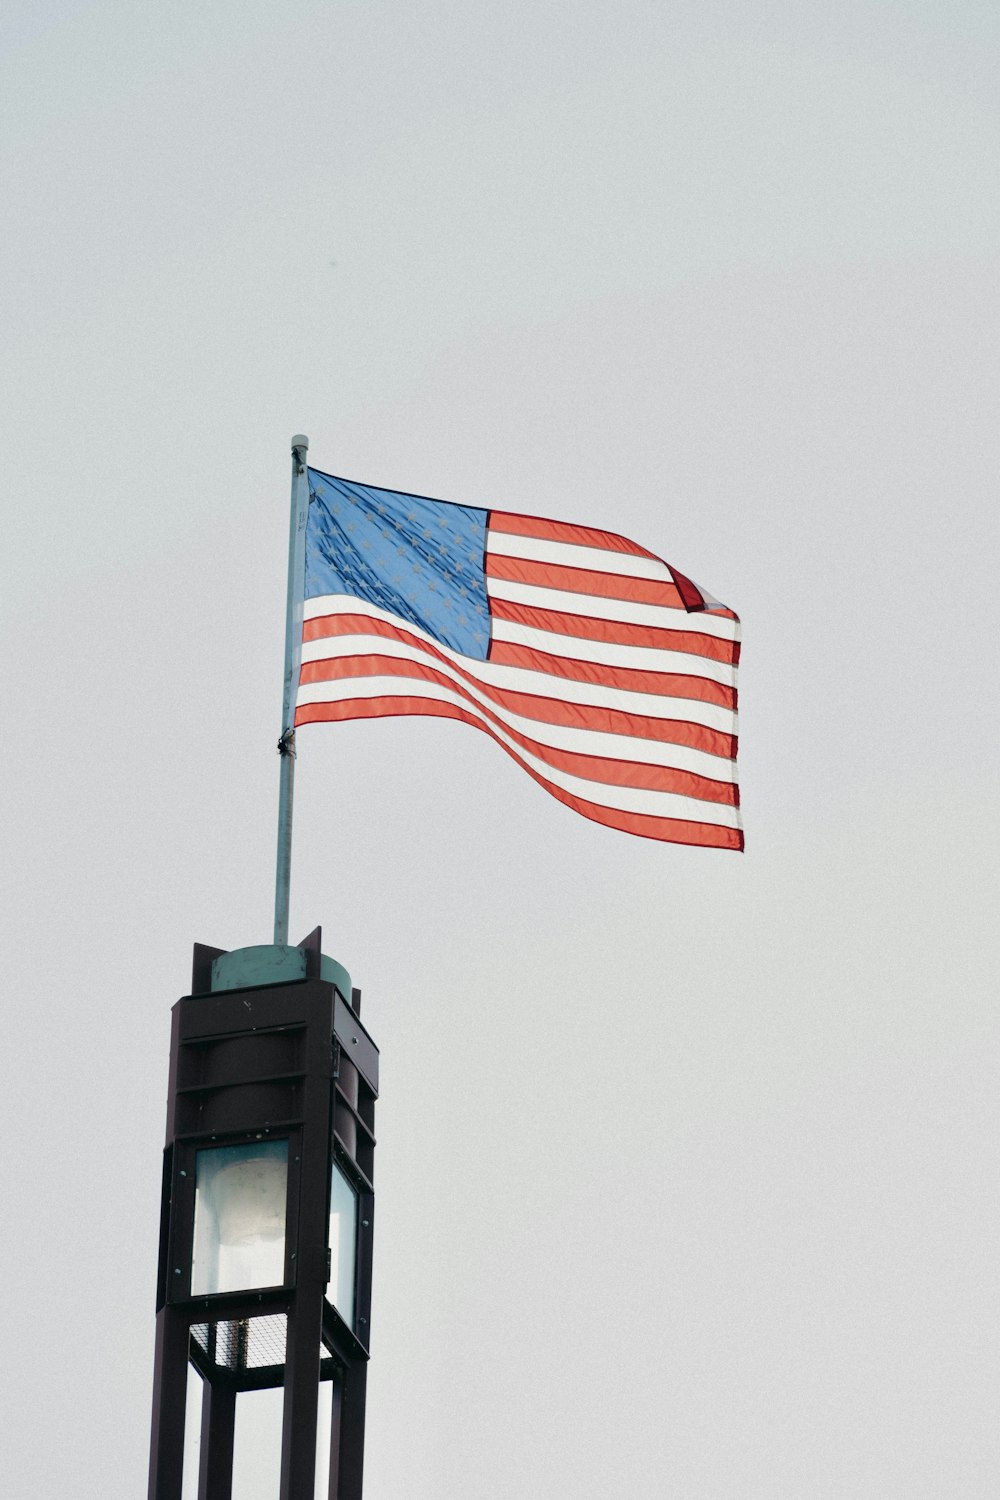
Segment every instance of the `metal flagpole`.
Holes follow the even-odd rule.
[[[278,748],[280,759],[280,780],[274,926],[274,944],[288,943],[295,748],[294,716],[296,691],[300,666],[304,584],[305,532],[308,504],[308,483],[306,473],[306,458],[309,442],[305,435],[297,434],[291,440],[292,466],[282,722]]]

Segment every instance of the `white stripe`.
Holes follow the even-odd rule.
[[[592,781],[558,770],[526,751],[495,725],[489,724],[489,730],[545,779],[576,796],[614,810],[709,823],[732,828],[740,828],[739,809],[672,793],[615,786]],[[455,704],[487,723],[485,717],[459,693],[431,683],[381,677],[309,684],[299,690],[299,704],[337,702],[351,699],[402,696],[422,698]]]
[[[719,781],[735,782],[735,762],[729,758],[681,745],[625,734],[553,724],[516,713],[504,705],[499,705],[455,672],[455,682],[479,704],[501,717],[505,723],[534,740],[551,748],[687,771]],[[311,650],[309,660],[342,660],[360,655],[369,655],[373,650],[396,659],[427,662],[451,676],[450,664],[434,661],[418,648],[408,647],[403,643],[366,635],[339,638],[306,644],[310,647],[321,645],[328,648],[318,655]],[[298,702],[315,701],[305,697],[319,685],[310,683],[300,686]],[[423,680],[406,678],[406,682],[416,682],[415,693],[422,692]],[[467,659],[455,656],[460,664]],[[367,677],[350,680],[366,681]],[[395,692],[405,691],[400,685]],[[393,678],[398,684],[404,680]]]
[[[676,630],[680,629],[712,635],[722,639],[734,640],[740,638],[737,621],[699,611],[689,613],[684,610],[553,589],[544,586],[524,584],[487,576],[487,595],[526,605],[596,618]]]
[[[655,671],[709,679],[729,687],[736,686],[736,669],[731,665],[695,654],[603,642],[541,630],[514,622],[495,618],[492,623],[493,640],[528,646],[562,658],[636,670]]]
[[[658,559],[637,556],[629,553],[509,533],[487,529],[486,550],[490,553],[607,573],[673,583],[673,577],[667,565]]]
[[[449,659],[462,664],[482,682],[500,689],[535,696],[544,696],[583,706],[607,709],[663,720],[676,720],[702,725],[729,734],[736,733],[736,718],[733,711],[700,700],[641,693],[573,680],[527,669],[463,657],[435,643]],[[414,660],[427,660],[419,648],[379,636],[322,638],[302,643],[302,662],[338,658],[360,654],[379,654]]]
[[[736,620],[718,617],[700,611],[689,613],[682,609],[640,604],[490,578],[486,580],[489,595],[532,606],[597,618],[695,633],[703,633],[735,642],[740,639],[740,623]],[[400,617],[354,596],[337,594],[318,596],[304,600],[303,616],[307,620],[337,613],[371,613],[380,618],[403,624]]]

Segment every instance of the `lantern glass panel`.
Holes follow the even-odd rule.
[[[331,1274],[326,1296],[349,1326],[354,1329],[357,1258],[358,1203],[356,1190],[335,1162],[332,1167],[329,1242],[331,1254]]]
[[[196,1157],[195,1207],[191,1294],[195,1296],[282,1285],[284,1281],[288,1163],[288,1141],[279,1140],[198,1150]]]

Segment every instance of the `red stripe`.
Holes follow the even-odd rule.
[[[530,627],[569,636],[615,644],[681,651],[736,665],[739,655],[739,643],[686,630],[624,623],[547,609],[492,597],[490,603],[492,616]]]
[[[394,657],[360,653],[346,657],[302,663],[300,678],[301,684],[375,676],[385,676],[429,681],[462,693],[464,680],[475,684],[486,698],[501,709],[541,722],[588,730],[630,735],[663,743],[680,744],[728,759],[736,758],[736,737],[689,721],[658,718],[625,711],[572,703],[557,699],[497,687],[480,681],[475,675],[448,661],[452,674],[446,674],[432,664]],[[441,653],[415,640],[431,656],[446,660]]]
[[[488,530],[598,548],[661,561],[656,555],[621,535],[593,528],[536,517],[495,511],[489,511]]]
[[[704,609],[705,601],[700,591],[694,583],[672,566],[668,565],[674,581],[677,587],[683,604],[687,611],[700,611]]]
[[[677,588],[672,582],[638,578],[486,552],[485,571],[487,576],[529,585],[668,608],[682,610],[684,606]]]
[[[586,682],[626,691],[683,697],[711,703],[736,711],[736,692],[733,688],[693,674],[656,672],[643,669],[621,668],[574,658],[566,658],[514,643],[494,640],[490,649],[490,661],[537,671],[571,680]]]
[[[735,712],[738,695],[734,689],[692,673],[667,674],[638,669],[619,668],[572,658],[565,658],[514,643],[493,641],[489,661],[537,671],[564,678],[623,690],[682,697],[712,703]],[[303,640],[310,641],[326,638],[367,634],[402,641],[425,651],[443,662],[452,660],[436,647],[419,639],[403,627],[366,615],[345,614],[320,617],[303,623]]]
[[[732,783],[673,768],[633,760],[566,750],[541,743],[508,724],[501,715],[486,706],[477,705],[479,712],[516,742],[523,749],[554,768],[585,779],[610,785],[673,793],[715,803],[733,806],[739,805],[738,790]],[[404,695],[408,703],[437,703],[436,699],[424,699],[414,695]]]
[[[739,830],[707,823],[625,812],[605,807],[567,792],[551,783],[507,746],[498,741],[516,763],[548,792],[573,810],[592,820],[622,831],[663,841],[739,850],[743,848],[743,833]],[[295,717],[296,728],[309,723],[408,715],[444,717],[471,724],[496,738],[489,727],[473,715],[456,706],[425,699],[405,697],[348,700],[337,703],[303,705],[297,709]]]
[[[443,660],[447,658],[436,647],[424,641],[402,626],[363,613],[351,614],[344,613],[318,617],[305,621],[303,625],[303,641],[362,634],[369,634],[402,641],[432,652]]]
[[[700,589],[676,568],[668,564],[669,571],[677,586],[683,604],[688,612],[709,612],[715,616],[738,620],[734,612],[723,607],[709,609],[706,605],[705,599]]]

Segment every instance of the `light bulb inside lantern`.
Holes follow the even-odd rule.
[[[202,1295],[280,1285],[284,1283],[288,1149],[287,1139],[205,1149],[197,1151],[196,1172],[194,1239],[191,1294]]]

